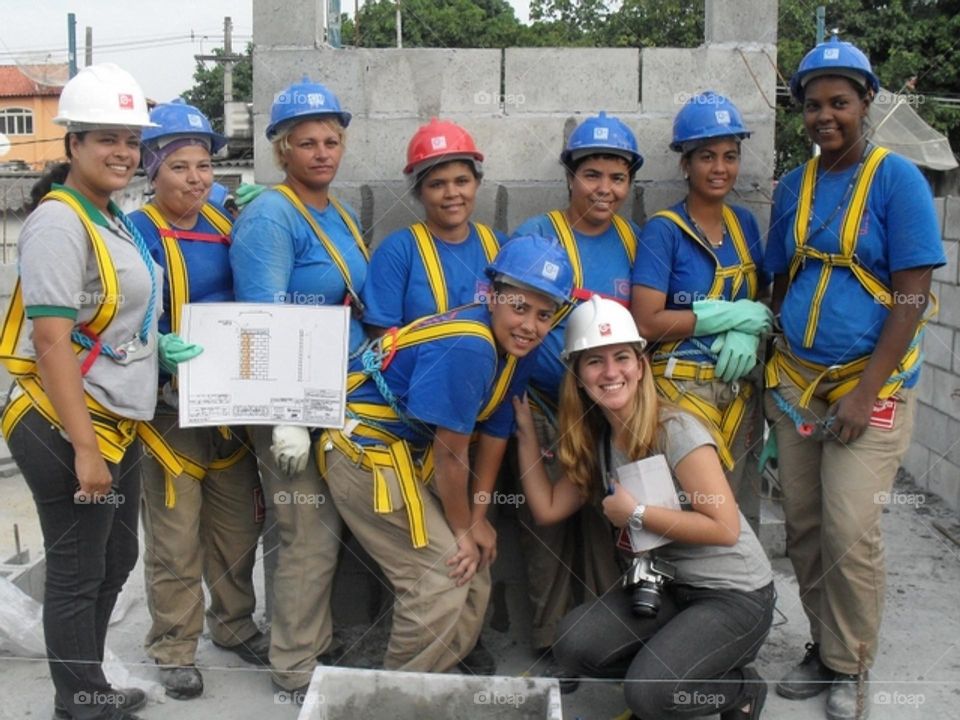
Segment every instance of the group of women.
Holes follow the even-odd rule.
[[[860,50],[835,38],[809,52],[790,84],[820,155],[780,180],[765,250],[753,215],[726,202],[737,178],[747,128],[732,101],[712,92],[695,95],[675,117],[673,143],[688,190],[683,201],[653,215],[641,229],[618,215],[643,160],[632,130],[602,111],[573,130],[562,155],[570,202],[520,224],[510,240],[472,219],[484,159],[467,130],[451,122],[432,119],[411,138],[405,172],[425,220],[389,235],[370,256],[355,213],[331,194],[352,118],[329,89],[305,79],[277,94],[266,133],[285,180],[247,203],[236,220],[211,200],[212,156],[224,143],[200,111],[176,100],[149,112],[134,78],[112,64],[86,67],[63,90],[59,107],[68,161],[42,179],[20,241],[20,279],[0,340],[0,354],[15,379],[3,416],[3,431],[36,501],[48,557],[44,623],[58,718],[135,718],[144,694],[110,687],[101,669],[109,612],[138,555],[138,510],[142,501],[150,629],[145,643],[172,698],[195,698],[204,688],[194,660],[205,611],[213,643],[270,668],[277,689],[302,694],[317,663],[332,648],[331,589],[344,524],[380,566],[396,594],[385,668],[422,671],[494,672],[494,661],[479,641],[498,544],[488,505],[512,432],[528,516],[520,515],[531,590],[534,648],[553,651],[566,676],[624,677],[627,703],[637,717],[760,718],[768,688],[751,665],[769,631],[775,599],[770,565],[738,506],[752,414],[763,400],[779,454],[788,542],[812,636],[805,657],[776,688],[795,700],[829,690],[825,713],[833,720],[866,717],[863,686],[875,655],[883,596],[883,559],[875,492],[888,490],[910,437],[923,317],[932,269],[944,262],[929,191],[914,166],[867,141],[865,119],[878,80]],[[177,426],[176,367],[204,350],[177,335],[183,302],[235,301],[350,305],[347,427],[320,432],[293,425],[188,429]],[[673,567],[658,614],[640,618],[618,586],[628,559],[616,537],[623,528],[649,531],[670,541],[651,555]],[[264,500],[280,532],[270,634],[256,628],[251,577]],[[663,454],[682,503],[679,510],[645,504],[616,481],[616,468]],[[128,218],[110,199],[129,182],[141,161],[155,195]],[[775,338],[761,383],[760,347]],[[290,496],[330,498],[333,502],[283,503]]]

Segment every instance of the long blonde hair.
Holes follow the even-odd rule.
[[[561,385],[559,405],[559,431],[558,456],[566,476],[579,490],[582,498],[589,499],[599,487],[596,481],[600,471],[598,459],[608,422],[602,411],[578,383],[577,373],[582,353],[578,353],[570,361]],[[658,396],[648,358],[641,352],[636,352],[643,372],[638,391],[635,395],[626,430],[629,441],[626,455],[632,460],[640,459],[652,453],[657,445],[662,400]]]

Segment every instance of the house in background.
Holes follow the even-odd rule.
[[[61,88],[67,81],[69,72],[67,64],[46,64],[42,65],[0,65],[0,132],[10,144],[6,153],[0,152],[0,165],[14,168],[18,166],[33,170],[42,170],[47,163],[64,159],[63,141],[64,129],[54,124]]]

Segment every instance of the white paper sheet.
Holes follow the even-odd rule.
[[[203,354],[178,366],[180,426],[196,426],[258,424],[287,424],[314,427],[343,427],[344,421],[349,325],[349,308],[342,306],[327,306],[239,303],[184,304],[180,332],[186,341],[202,345]]]
[[[669,466],[664,455],[659,454],[616,468],[617,479],[637,502],[649,506],[663,507],[680,511],[681,506],[678,498]],[[673,542],[669,538],[644,530],[638,531],[630,527],[630,542],[633,552],[640,553]]]

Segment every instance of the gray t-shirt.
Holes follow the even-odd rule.
[[[77,324],[91,320],[96,312],[103,290],[91,240],[75,211],[63,202],[49,201],[43,203],[30,214],[22,229],[18,244],[21,285],[25,307],[72,308],[77,311]],[[94,225],[105,243],[116,269],[119,285],[117,313],[102,334],[102,341],[116,348],[131,340],[140,330],[148,303],[151,287],[147,268],[128,232],[113,217],[107,217],[109,227]],[[127,365],[118,364],[103,353],[94,361],[84,379],[84,387],[97,401],[120,416],[135,420],[152,419],[157,399],[158,356],[155,351]],[[152,263],[158,288],[150,334],[156,340],[157,318],[162,311],[163,269]],[[28,319],[26,331],[21,339],[20,354],[29,357],[37,357],[32,339],[33,323]]]
[[[747,591],[761,589],[772,581],[772,569],[763,549],[748,522],[740,512],[740,534],[734,546],[698,545],[673,542],[654,550],[656,556],[673,564],[676,569],[676,582],[698,587]],[[692,451],[704,445],[716,446],[709,433],[697,419],[684,411],[662,410],[659,443],[659,450],[664,454],[674,476],[674,483],[682,499],[683,495],[675,474],[677,465]],[[630,459],[614,447],[611,458],[614,468],[630,463]],[[683,510],[694,512],[686,503]]]

